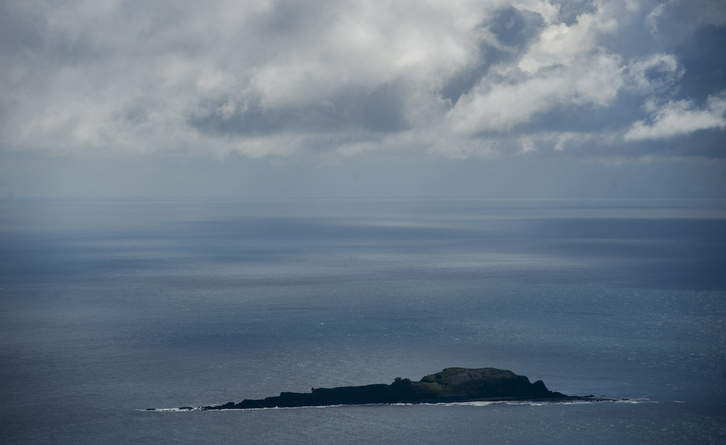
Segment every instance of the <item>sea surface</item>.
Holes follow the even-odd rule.
[[[57,200],[17,199],[0,200],[0,443],[17,444],[66,443],[424,444],[504,443],[509,444],[722,444],[726,437],[726,201],[663,200],[365,200],[305,199],[295,200]],[[604,396],[628,401],[567,404],[515,404],[381,405],[210,412],[148,412],[144,409],[214,404],[276,395],[283,391],[307,392],[312,387],[389,383],[399,376],[415,380],[449,366],[506,368],[566,394]]]

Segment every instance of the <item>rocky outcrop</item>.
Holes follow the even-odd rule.
[[[405,403],[442,403],[480,401],[507,401],[516,400],[536,401],[601,400],[588,397],[575,397],[548,390],[541,380],[531,383],[526,376],[517,375],[511,371],[492,368],[469,369],[465,368],[447,368],[438,373],[425,376],[418,382],[397,378],[390,384],[378,384],[329,388],[313,388],[311,393],[284,392],[277,396],[254,400],[247,399],[237,403],[231,402],[221,405],[201,407],[202,410],[243,409],[341,405]]]

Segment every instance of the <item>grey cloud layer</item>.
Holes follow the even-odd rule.
[[[559,2],[543,0],[438,1],[291,1],[126,2],[93,0],[68,2],[34,1],[0,3],[0,149],[57,153],[182,151],[221,156],[235,151],[248,156],[349,156],[369,150],[408,149],[455,157],[504,153],[552,152],[595,157],[724,157],[719,145],[726,134],[726,89],[722,51],[726,6],[717,0],[677,1],[628,0]]]

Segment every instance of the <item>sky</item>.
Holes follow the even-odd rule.
[[[726,2],[719,0],[477,0],[240,0],[174,1],[68,0],[0,0],[0,196],[442,197],[525,198],[726,198]]]

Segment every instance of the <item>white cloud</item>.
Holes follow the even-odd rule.
[[[513,83],[506,81],[489,85],[486,78],[470,93],[461,98],[446,118],[456,133],[472,134],[496,131],[506,131],[531,120],[534,116],[556,107],[590,105],[604,106],[615,97],[622,84],[620,62],[618,57],[605,54],[594,54],[589,57],[580,59],[569,66],[552,69],[535,76],[529,76],[519,82]]]
[[[599,36],[604,33],[613,33],[617,28],[617,20],[608,13],[612,12],[606,8],[600,7],[593,13],[584,13],[578,16],[575,23],[569,26],[564,23],[553,23],[541,32],[538,40],[520,60],[518,66],[522,71],[532,74],[544,68],[556,65],[568,65],[583,54],[587,54],[596,47]]]
[[[529,137],[524,137],[519,140],[520,150],[518,154],[522,155],[533,152],[537,151],[537,146],[533,138]]]
[[[721,0],[669,0],[660,2],[644,17],[644,26],[655,39],[669,41],[680,41],[689,37],[700,28],[705,25],[711,25],[720,26],[726,23],[726,4]]]
[[[584,134],[569,132],[562,132],[552,136],[555,140],[554,151],[562,152],[566,150],[568,146],[580,146],[591,138],[591,136]]]
[[[628,90],[641,94],[649,94],[657,92],[663,92],[669,89],[680,80],[685,73],[685,69],[680,65],[676,57],[672,54],[665,54],[657,53],[642,58],[636,59],[630,63],[626,70],[625,75],[626,86]]]
[[[369,92],[381,85],[403,79],[417,88],[434,89],[454,73],[479,61],[478,46],[480,37],[475,30],[491,12],[506,2],[502,1],[479,2],[469,1],[454,2],[434,1],[423,2],[411,1],[388,2],[380,1],[350,1],[346,2],[330,2],[336,10],[315,21],[299,35],[293,35],[271,54],[262,56],[261,60],[248,70],[250,77],[245,93],[258,97],[263,108],[271,108],[315,104],[353,86]]]
[[[650,11],[647,15],[644,22],[645,26],[648,30],[651,36],[656,36],[659,32],[659,23],[666,9],[666,3],[661,3]]]
[[[516,8],[533,12],[540,14],[548,25],[557,21],[559,15],[560,9],[559,5],[553,4],[549,1],[545,0],[519,0],[512,3]]]
[[[554,108],[587,105],[606,106],[615,98],[623,83],[620,57],[608,53],[596,43],[601,35],[613,33],[618,23],[611,15],[615,10],[599,4],[595,12],[580,14],[571,26],[557,21],[546,27],[515,65],[498,65],[489,76],[482,78],[472,90],[461,97],[454,108],[447,114],[446,121],[451,131],[456,134],[475,135],[483,133],[509,131],[530,121],[537,116]],[[551,22],[554,16],[550,14],[547,18]]]
[[[693,101],[689,100],[670,101],[654,111],[650,124],[642,120],[634,123],[630,130],[624,135],[625,141],[633,141],[649,139],[666,139],[689,134],[697,131],[711,129],[726,129],[726,91],[719,94],[708,97],[706,106],[702,108],[697,107]]]
[[[676,112],[702,124],[714,129],[714,108],[699,109],[690,102],[669,102],[654,112],[651,121],[623,121],[615,111],[589,128],[552,124],[551,115],[564,110],[587,113],[620,105],[621,91],[653,96],[660,103],[672,98],[686,70],[667,49],[639,47],[624,57],[614,41],[629,26],[641,26],[649,10],[634,0],[583,0],[564,2],[545,0],[315,0],[212,0],[202,3],[168,1],[132,3],[116,0],[39,1],[6,3],[0,23],[0,150],[38,150],[58,153],[153,152],[191,152],[219,157],[234,152],[250,156],[351,156],[374,150],[418,150],[452,157],[487,156],[534,147],[559,151],[609,132],[632,141],[653,137],[645,134],[670,134],[658,126]],[[707,11],[721,11],[706,0],[699,0],[698,23],[706,23]],[[677,3],[668,3],[661,13],[650,13],[650,21],[661,23]]]

